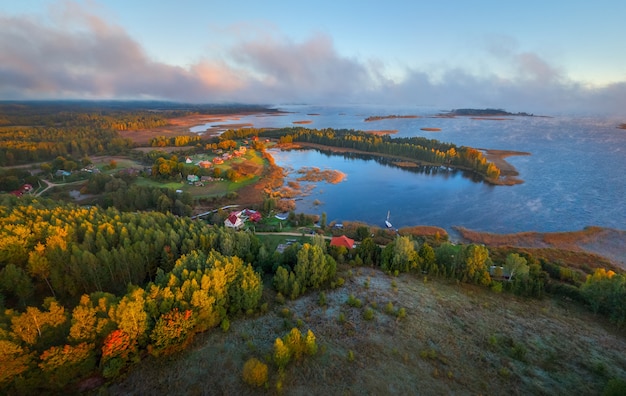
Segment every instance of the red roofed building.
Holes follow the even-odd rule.
[[[349,249],[355,248],[355,244],[353,239],[351,239],[344,235],[338,237],[334,237],[331,239],[330,246],[343,246]]]
[[[244,224],[242,219],[239,217],[239,213],[237,212],[232,212],[224,222],[225,226],[227,227],[234,228],[238,228],[242,226]]]

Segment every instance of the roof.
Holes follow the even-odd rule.
[[[232,224],[236,224],[239,219],[237,215],[235,213],[231,213],[228,217],[228,219]]]
[[[353,239],[351,239],[344,235],[340,236],[331,238],[330,246],[343,246],[349,249],[353,248],[355,244]]]

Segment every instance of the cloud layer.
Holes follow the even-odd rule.
[[[361,60],[343,56],[335,49],[331,36],[315,34],[300,43],[268,34],[260,38],[240,41],[226,49],[224,58],[218,60],[210,55],[187,68],[151,60],[140,44],[122,29],[70,3],[64,10],[44,22],[26,17],[0,17],[0,99],[82,98],[93,99],[160,99],[195,102],[221,102],[228,101],[266,103],[302,102],[323,104],[368,103],[431,105],[445,108],[494,106],[519,111],[585,111],[621,114],[626,106],[626,81],[600,88],[588,88],[567,78],[566,74],[534,53],[516,51],[513,46],[494,46],[487,55],[495,59],[509,71],[506,77],[487,70],[477,74],[464,69],[452,67],[435,72],[408,67],[401,78],[389,78],[382,59]]]

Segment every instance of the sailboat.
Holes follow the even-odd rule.
[[[389,220],[390,214],[390,213],[388,210],[387,219],[385,220],[385,224],[387,228],[391,228],[393,227]]]

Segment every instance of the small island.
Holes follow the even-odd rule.
[[[465,116],[478,117],[491,117],[514,116],[521,116],[531,117],[535,116],[531,113],[522,112],[514,113],[509,112],[502,109],[494,109],[490,108],[482,109],[477,109],[466,108],[462,109],[455,109],[448,112],[438,114],[438,116],[443,117]]]
[[[621,129],[626,129],[626,123],[623,123],[619,125],[618,128]]]
[[[371,116],[367,117],[364,121],[366,122],[377,121],[387,119],[409,119],[420,118],[419,116],[415,115],[387,115],[385,116]]]

